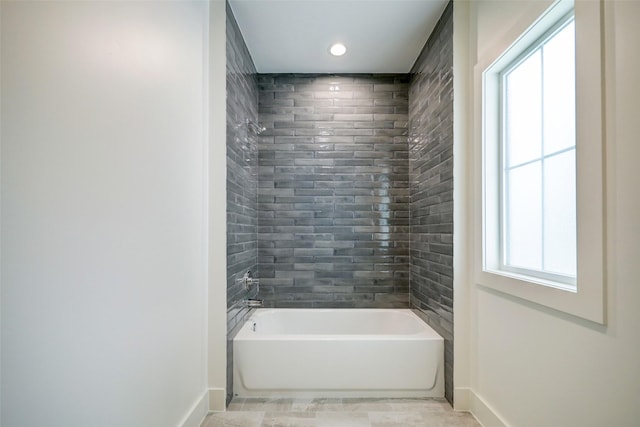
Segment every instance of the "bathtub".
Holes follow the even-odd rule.
[[[234,395],[240,397],[444,397],[444,340],[440,336],[409,309],[257,309],[233,339],[234,376],[233,381]]]

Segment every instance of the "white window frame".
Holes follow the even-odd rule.
[[[540,49],[557,34],[574,20],[573,9],[563,16],[549,28],[535,41],[529,45],[512,61],[502,67],[498,74],[500,87],[499,98],[500,107],[499,114],[500,148],[500,174],[500,230],[501,234],[500,239],[499,270],[532,277],[534,279],[543,279],[554,286],[574,291],[576,287],[576,277],[552,273],[544,270],[540,271],[510,265],[505,262],[508,250],[506,230],[506,223],[510,220],[506,210],[507,188],[505,174],[506,153],[504,152],[506,145],[505,127],[506,123],[506,112],[504,108],[506,102],[504,89],[507,75],[514,70],[533,54]],[[530,161],[541,160],[544,169],[544,161],[549,158],[575,149],[575,143],[571,147],[549,154],[542,154],[537,158]],[[541,188],[542,196],[544,201],[544,188]]]
[[[477,232],[476,240],[475,281],[479,285],[601,324],[605,324],[604,295],[604,196],[603,189],[604,105],[602,1],[581,1],[561,0],[552,4],[541,16],[526,14],[478,61],[474,71],[475,86],[478,90],[475,107],[477,152],[476,157],[478,178],[475,193],[481,196],[476,202],[475,228]],[[501,268],[500,181],[500,72],[522,55],[565,16],[574,9],[576,39],[576,181],[577,241],[577,278],[575,287],[542,277],[536,277]]]

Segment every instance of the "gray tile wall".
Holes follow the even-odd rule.
[[[411,307],[419,311],[429,324],[445,338],[445,379],[446,397],[451,403],[453,396],[453,171],[453,27],[452,17],[453,3],[450,2],[413,68],[409,93],[409,111],[410,129],[409,142],[410,190],[410,224],[411,248],[410,252],[411,284]]]
[[[267,129],[259,138],[259,184],[258,213],[259,275],[261,279],[261,295],[267,306],[284,307],[408,307],[409,281],[409,200],[407,128],[408,114],[408,75],[259,75],[259,119]]]
[[[249,311],[238,302],[250,296],[238,280],[248,269],[255,273],[257,269],[257,171],[258,152],[257,147],[257,136],[247,124],[247,120],[258,123],[258,91],[256,70],[230,7],[227,2],[226,36],[227,74],[227,95],[227,280],[227,402],[232,398],[233,364],[232,339]]]

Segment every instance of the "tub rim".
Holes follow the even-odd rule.
[[[423,340],[444,341],[444,338],[411,309],[383,308],[260,308],[253,311],[247,318],[234,339],[240,341],[249,340],[272,341],[346,341],[350,340],[361,341],[371,340],[380,341],[418,341]],[[413,333],[389,334],[300,334],[278,333],[255,334],[251,331],[252,321],[258,321],[260,317],[279,311],[292,312],[298,311],[302,312],[327,313],[339,311],[344,312],[396,312],[409,317],[420,325],[420,331]]]

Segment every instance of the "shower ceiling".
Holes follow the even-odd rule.
[[[232,9],[258,71],[264,73],[408,73],[417,58],[447,4],[448,0],[229,0]],[[336,57],[329,54],[329,47],[336,42],[342,42],[348,50],[344,56]]]

